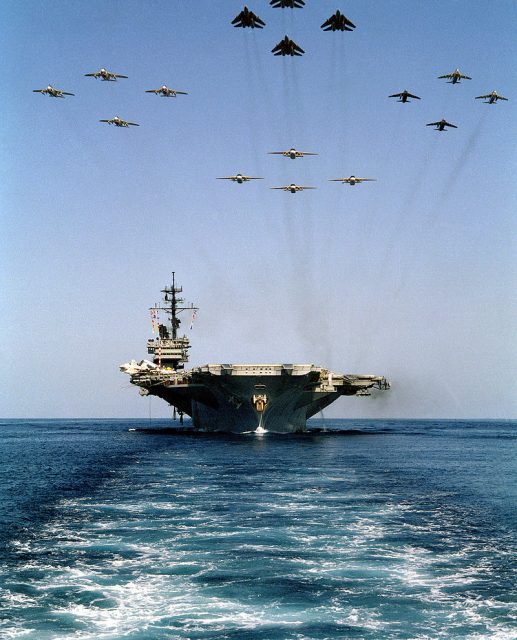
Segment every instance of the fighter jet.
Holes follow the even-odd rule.
[[[443,75],[438,77],[440,79],[448,79],[448,82],[454,84],[458,83],[463,79],[472,79],[471,77],[461,74],[460,70],[456,68],[452,73]]]
[[[116,115],[113,119],[109,119],[99,120],[99,122],[104,122],[109,124],[109,125],[113,124],[118,127],[126,127],[126,128],[130,126],[140,126],[139,124],[130,122],[123,120],[117,116]]]
[[[345,16],[344,16],[338,9],[334,15],[333,15],[322,24],[321,27],[324,31],[352,31],[356,26]]]
[[[272,53],[276,56],[282,55],[283,56],[300,56],[304,54],[304,50],[300,47],[292,40],[286,35],[284,39],[279,42],[272,50]]]
[[[393,94],[389,96],[390,98],[394,97],[399,98],[398,102],[406,103],[407,102],[411,102],[408,98],[418,99],[422,99],[416,95],[410,94],[406,89],[402,92],[397,94]]]
[[[442,131],[447,130],[444,128],[448,127],[457,128],[457,126],[447,122],[445,119],[436,122],[430,123],[429,123],[425,126],[435,126],[437,131]]]
[[[168,88],[166,85],[162,85],[160,88],[152,90],[147,90],[144,92],[153,93],[160,96],[165,97],[175,97],[179,94],[184,95],[188,95],[188,93],[181,91]]]
[[[38,92],[42,94],[45,94],[51,97],[55,97],[62,98],[66,95],[72,96],[76,94],[66,92],[62,90],[58,89],[55,88],[50,85],[48,85],[45,89],[35,90],[32,91],[34,92]]]
[[[265,179],[261,177],[253,177],[242,175],[241,173],[231,176],[223,177],[219,177],[216,179],[230,180],[237,183],[241,184],[248,181],[252,180],[261,179]]]
[[[276,8],[302,8],[305,4],[305,0],[271,0],[270,5]]]
[[[351,176],[343,178],[328,180],[331,181],[335,181],[340,182],[343,184],[348,184],[352,186],[356,184],[358,184],[365,181],[376,181],[376,179],[368,178],[359,178],[353,175],[351,175]]]
[[[246,5],[244,8],[234,19],[231,23],[234,27],[251,28],[257,28],[262,29],[265,25],[261,18],[251,11],[249,9]]]
[[[495,104],[498,100],[502,100],[506,101],[509,99],[502,96],[498,95],[496,91],[495,90],[490,93],[489,94],[476,97],[475,99],[484,99],[486,104]]]
[[[318,155],[318,153],[309,152],[305,152],[299,151],[292,147],[291,149],[284,151],[268,152],[268,154],[275,155],[281,155],[289,158],[294,160],[299,157],[302,157],[306,155]]]
[[[110,72],[103,68],[101,68],[99,72],[85,74],[85,76],[97,78],[101,77],[101,80],[106,81],[117,81],[118,78],[128,78],[128,76],[117,74]]]
[[[289,192],[293,194],[297,192],[298,191],[302,191],[308,189],[315,189],[318,187],[309,186],[305,186],[297,185],[293,183],[289,184],[291,185],[287,185],[278,187],[271,187],[271,189],[276,190],[283,190],[287,192]]]

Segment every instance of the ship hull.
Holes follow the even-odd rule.
[[[369,395],[369,389],[373,386],[380,386],[384,378],[377,376],[343,376],[312,365],[206,365],[180,374],[168,374],[158,370],[132,376],[132,382],[141,387],[143,395],[149,394],[159,396],[182,413],[191,416],[194,428],[203,431],[217,431],[239,433],[262,431],[281,433],[302,432],[306,430],[306,421],[343,395]]]

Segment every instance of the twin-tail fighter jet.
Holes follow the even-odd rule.
[[[509,99],[502,96],[498,95],[496,91],[495,90],[490,93],[485,95],[484,95],[476,97],[475,99],[481,99],[485,100],[485,103],[490,104],[495,104],[498,100],[502,100],[506,101]]]
[[[276,56],[282,55],[283,56],[299,56],[304,55],[305,51],[286,35],[272,50],[272,53]]]
[[[426,126],[435,126],[436,130],[441,131],[445,131],[447,126],[448,127],[457,128],[457,126],[453,124],[449,123],[444,119],[440,119],[442,120],[435,122],[426,124]]]
[[[350,175],[352,176],[336,179],[332,179],[328,181],[333,181],[340,182],[343,184],[348,184],[354,186],[352,185],[358,184],[362,182],[369,181],[376,181],[376,179],[370,178],[360,178],[353,175]]]
[[[321,29],[325,31],[353,31],[356,25],[354,24],[345,16],[337,9],[336,13],[329,18],[321,25]]]
[[[411,94],[405,89],[403,92],[397,94],[393,94],[388,97],[393,98],[398,98],[398,102],[406,103],[407,102],[412,102],[407,98],[411,98],[420,100],[421,98],[415,95]]]
[[[305,4],[305,0],[271,0],[270,5],[276,8],[302,8]]]
[[[112,73],[102,67],[98,72],[85,74],[88,77],[101,78],[102,81],[117,81],[118,78],[128,78],[128,76]]]
[[[253,177],[247,176],[240,174],[236,174],[236,175],[224,177],[219,177],[216,179],[225,180],[230,180],[239,184],[252,180],[263,179],[265,178],[260,177]]]
[[[114,124],[115,126],[120,127],[124,127],[128,128],[130,126],[141,126],[138,124],[123,120],[117,116],[115,116],[115,117],[111,119],[107,119],[99,120],[99,122],[102,122],[107,123],[110,125]]]
[[[265,22],[258,16],[253,12],[245,5],[244,8],[234,19],[231,23],[234,27],[248,28],[257,28],[261,29],[265,26]]]
[[[45,94],[51,97],[55,97],[62,98],[66,95],[74,96],[75,94],[63,91],[52,86],[48,85],[45,89],[33,90],[33,92],[37,92],[43,94]]]
[[[293,160],[300,157],[304,157],[306,155],[318,155],[318,153],[311,152],[307,152],[299,151],[294,148],[284,151],[267,152],[268,154],[275,155],[281,155],[288,158],[293,159]]]
[[[448,79],[448,82],[453,84],[460,83],[462,79],[466,79],[471,80],[472,78],[468,76],[461,73],[459,69],[455,69],[454,71],[449,74],[447,74],[437,77],[440,79]]]
[[[318,187],[309,186],[305,186],[297,185],[293,183],[289,184],[291,185],[287,185],[276,187],[272,187],[269,189],[278,190],[283,190],[290,193],[294,194],[299,191],[301,191],[309,189],[315,189]]]
[[[184,95],[188,95],[188,93],[183,91],[176,90],[168,88],[166,85],[162,85],[160,88],[152,90],[146,90],[145,92],[149,93],[153,93],[157,95],[161,95],[163,97],[175,97],[179,94]]]

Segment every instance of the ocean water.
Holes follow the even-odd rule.
[[[0,421],[1,454],[0,479],[0,637],[33,640],[61,639],[116,640],[214,639],[265,640],[358,638],[371,639],[517,639],[516,497],[517,421],[327,421],[318,425],[343,432],[296,436],[174,435],[165,421]]]

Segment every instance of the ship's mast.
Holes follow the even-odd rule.
[[[193,305],[183,306],[185,300],[179,296],[182,292],[182,288],[175,285],[175,272],[172,272],[172,285],[164,287],[161,291],[163,295],[163,300],[161,305],[157,303],[149,311],[156,313],[161,310],[168,315],[168,324],[158,323],[158,330],[159,338],[148,341],[148,353],[154,354],[154,362],[162,366],[167,366],[176,370],[183,367],[184,363],[188,361],[189,340],[186,336],[178,337],[178,332],[181,321],[178,316],[183,311],[189,311],[193,313],[199,309]]]

